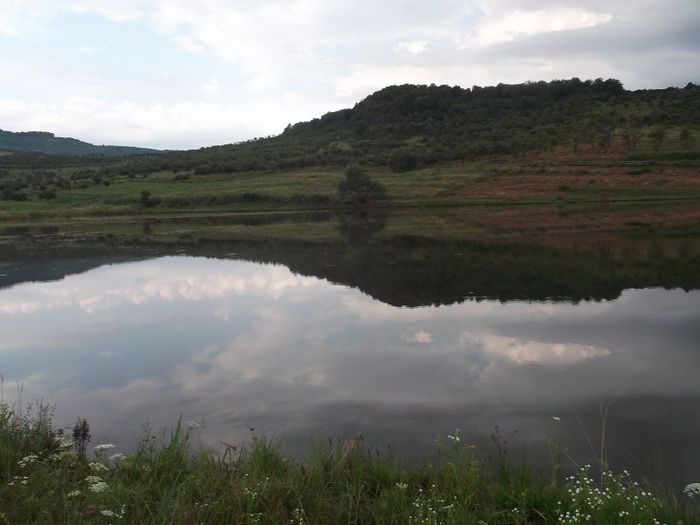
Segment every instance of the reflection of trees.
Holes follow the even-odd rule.
[[[624,289],[656,287],[700,289],[700,252],[693,252],[686,247],[682,257],[656,253],[651,250],[627,251],[625,258],[606,250],[581,250],[510,243],[435,239],[414,236],[372,237],[372,225],[382,222],[371,215],[364,219],[360,217],[344,217],[349,242],[310,243],[298,241],[254,241],[237,244],[236,253],[244,259],[284,264],[296,273],[314,276],[357,288],[380,301],[397,306],[415,306],[461,302],[467,298],[480,299],[543,301],[611,300],[617,298]]]
[[[357,209],[340,213],[338,217],[339,231],[344,240],[350,244],[360,244],[369,240],[372,236],[385,228],[387,218],[385,209]]]
[[[156,236],[149,238],[147,243],[119,243],[116,239],[106,244],[92,242],[78,246],[61,247],[61,264],[57,263],[56,246],[42,255],[33,243],[24,255],[33,265],[24,265],[22,271],[0,281],[0,287],[28,280],[52,280],[71,273],[79,273],[100,264],[142,256],[181,254],[229,258],[232,251],[241,259],[264,263],[283,264],[298,274],[318,277],[357,288],[376,299],[395,306],[414,306],[460,302],[467,298],[480,299],[548,301],[614,300],[624,289],[654,287],[700,289],[700,251],[695,240],[665,242],[659,237],[636,242],[617,251],[592,247],[580,249],[510,242],[453,240],[442,238],[378,235],[387,218],[373,209],[337,216],[344,241],[257,239],[190,238],[159,243]],[[19,244],[14,244],[14,263],[21,261]],[[89,260],[101,253],[104,258]]]

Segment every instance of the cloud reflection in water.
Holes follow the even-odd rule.
[[[613,399],[619,421],[629,421],[637,399],[647,399],[639,417],[616,432],[642,440],[638,426],[670,425],[700,397],[696,371],[700,369],[700,354],[697,350],[700,293],[675,290],[628,290],[616,301],[572,304],[481,301],[439,307],[401,308],[385,305],[353,289],[294,274],[284,267],[235,261],[185,257],[170,257],[102,267],[50,283],[25,283],[0,291],[0,353],[5,381],[22,381],[26,397],[42,397],[56,403],[63,424],[83,416],[110,440],[131,443],[146,420],[156,426],[171,424],[180,417],[206,420],[208,441],[245,439],[249,425],[283,440],[288,449],[304,450],[315,436],[363,430],[377,441],[419,453],[439,434],[458,427],[478,440],[497,424],[518,428],[533,441],[550,431],[552,414],[573,420],[573,409],[585,415],[590,408]],[[686,434],[673,437],[690,451],[693,427]]]

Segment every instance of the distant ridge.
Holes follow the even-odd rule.
[[[584,80],[573,78],[566,80],[528,82],[520,84],[465,88],[445,85],[393,85],[373,93],[350,108],[334,111],[312,120],[289,125],[280,135],[231,144],[161,155],[156,159],[149,158],[129,160],[130,166],[120,166],[122,170],[131,169],[135,173],[158,170],[192,170],[198,174],[298,169],[317,166],[344,166],[350,163],[390,167],[393,171],[402,172],[444,162],[471,161],[486,158],[513,158],[535,154],[566,155],[570,158],[593,159],[609,158],[636,160],[700,160],[700,86],[689,82],[685,87],[629,91],[616,79]]]
[[[58,155],[120,156],[126,156],[159,153],[159,150],[125,146],[101,145],[95,145],[72,138],[62,137],[56,137],[53,133],[41,131],[21,132],[15,132],[0,130],[0,151],[11,152],[31,152]]]

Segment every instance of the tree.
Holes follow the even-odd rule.
[[[649,138],[652,144],[654,151],[658,151],[666,136],[666,129],[662,127],[658,127],[654,129],[649,133]]]
[[[394,172],[401,173],[415,169],[417,165],[417,159],[415,154],[410,148],[398,148],[393,151],[389,158],[388,165]]]
[[[148,208],[153,207],[160,203],[160,199],[152,197],[150,191],[142,190],[140,196],[141,206]]]
[[[683,148],[687,150],[693,146],[694,142],[694,138],[689,128],[686,126],[681,130],[679,138]]]
[[[640,138],[640,134],[638,129],[634,127],[625,127],[622,132],[623,141],[627,150],[630,151],[636,149]]]
[[[355,165],[351,165],[345,170],[344,177],[338,184],[338,200],[345,204],[360,205],[364,205],[375,199],[383,199],[387,196],[384,187],[380,184],[371,180],[359,166]]]

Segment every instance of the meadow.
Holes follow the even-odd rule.
[[[569,206],[590,203],[636,203],[694,201],[700,199],[700,180],[697,176],[697,167],[678,162],[665,164],[605,162],[590,164],[532,161],[465,164],[454,163],[427,167],[398,175],[384,168],[366,168],[367,175],[386,189],[386,198],[370,203],[374,207],[396,208],[415,207],[433,208],[478,205],[546,205]],[[162,171],[133,176],[112,176],[108,179],[99,178],[57,188],[51,198],[42,197],[42,185],[26,189],[27,200],[3,200],[0,206],[0,221],[34,221],[44,218],[57,218],[109,216],[152,217],[210,213],[238,213],[335,209],[342,205],[338,200],[338,185],[343,177],[344,169],[327,167],[290,170],[270,173],[258,172],[197,175],[193,173]],[[69,168],[55,172],[55,179],[72,180],[74,169]]]

